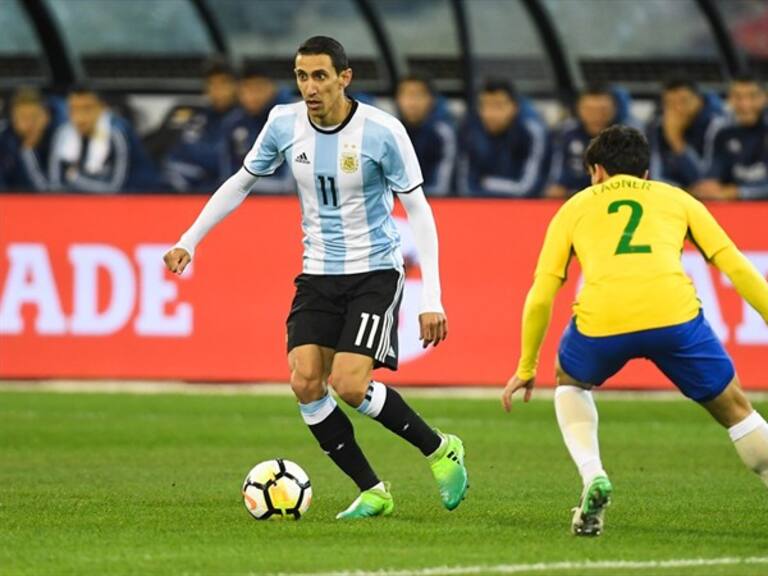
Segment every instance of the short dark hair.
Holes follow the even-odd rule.
[[[324,54],[329,56],[333,66],[337,73],[339,73],[349,68],[349,62],[344,47],[335,39],[325,36],[313,36],[302,43],[297,50],[297,54],[308,55],[313,55]]]
[[[403,76],[398,80],[397,89],[404,83],[411,82],[422,84],[434,97],[437,93],[432,77],[427,74],[418,72],[414,72]]]
[[[10,108],[14,109],[19,106],[28,105],[33,105],[41,107],[46,107],[45,99],[39,89],[29,86],[24,86],[15,90],[10,101]]]
[[[731,80],[731,84],[737,83],[748,84],[754,84],[762,89],[763,85],[762,81],[755,74],[748,72],[743,72],[735,75]]]
[[[92,95],[101,100],[101,94],[91,85],[85,82],[78,82],[69,86],[68,95]]]
[[[596,165],[601,165],[609,175],[625,174],[640,177],[644,176],[649,167],[650,153],[648,142],[642,132],[629,126],[613,125],[603,130],[594,138],[590,142],[584,155],[584,164],[587,171]]]
[[[587,96],[607,96],[613,98],[614,94],[608,85],[603,83],[592,83],[587,85],[583,88],[579,94],[579,98]]]
[[[513,101],[517,102],[518,98],[518,93],[516,87],[508,80],[504,78],[498,78],[492,77],[485,80],[481,89],[481,93],[500,92],[505,92]]]
[[[665,81],[663,87],[663,92],[673,91],[680,89],[687,89],[696,94],[700,94],[700,89],[697,83],[693,80],[684,76],[672,76]]]
[[[224,75],[234,78],[236,74],[234,69],[225,56],[221,55],[214,55],[204,61],[202,67],[202,74],[205,79],[209,79],[213,76]]]

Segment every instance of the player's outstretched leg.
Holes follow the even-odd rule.
[[[410,407],[396,390],[376,381],[371,381],[367,388],[364,399],[356,408],[359,412],[372,418],[420,450],[428,459],[434,477],[438,485],[443,505],[449,510],[455,509],[465,497],[468,487],[468,477],[464,461],[464,449],[462,441],[455,435],[441,433],[433,429]]]
[[[329,380],[341,398],[359,412],[372,418],[420,450],[428,459],[439,488],[443,505],[449,510],[455,509],[466,496],[468,481],[464,460],[464,449],[461,441],[457,436],[445,435],[433,429],[407,404],[397,391],[369,378],[374,365],[372,358],[352,353],[337,353],[334,358],[333,370]]]
[[[389,490],[374,472],[356,441],[352,423],[325,388],[324,384],[333,354],[332,350],[310,345],[294,348],[288,358],[292,367],[291,386],[299,401],[299,407],[303,419],[323,450],[343,472],[355,482],[361,492],[361,497],[355,500],[352,505],[337,517],[344,518],[359,518],[390,514],[394,506]]]
[[[343,512],[336,516],[340,519],[362,518],[390,514],[395,506],[387,485],[380,481],[365,457],[355,439],[352,423],[328,393],[322,399],[313,402],[299,404],[302,417],[324,451],[344,473],[352,479],[361,491],[361,495]]]
[[[591,392],[581,387],[560,384],[555,391],[555,405],[558,423],[567,448],[581,475],[584,487],[579,504],[575,509],[571,527],[574,534],[585,536],[597,536],[602,532],[604,511],[610,503],[613,488],[603,468],[600,457],[598,439],[598,415]]]
[[[703,404],[716,420],[726,427],[737,452],[746,466],[757,474],[768,487],[768,424],[761,414],[755,411],[741,388],[737,377],[734,377],[725,390],[714,399]]]

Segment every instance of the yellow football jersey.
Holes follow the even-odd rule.
[[[681,265],[681,254],[686,237],[693,241],[707,260],[733,243],[704,205],[681,189],[659,182],[618,174],[605,182],[580,191],[562,206],[549,225],[535,274],[549,274],[565,279],[570,257],[575,254],[582,268],[585,282],[573,305],[578,331],[588,336],[608,336],[684,323],[694,318],[699,312],[700,304],[692,282]]]

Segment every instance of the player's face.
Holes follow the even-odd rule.
[[[78,133],[84,136],[89,136],[93,134],[97,123],[103,111],[103,103],[96,94],[86,93],[81,94],[71,94],[68,100],[69,116],[71,121]]]
[[[584,95],[579,100],[577,108],[577,113],[588,134],[594,137],[602,130],[608,127],[614,118],[616,113],[614,99],[609,95]]]
[[[295,74],[298,88],[307,106],[310,116],[316,118],[324,118],[338,108],[344,99],[344,91],[351,81],[352,69],[347,69],[337,73],[332,63],[330,56],[326,54],[297,54],[295,61]]]
[[[692,122],[695,117],[699,112],[703,104],[701,97],[689,88],[682,87],[680,88],[666,91],[663,95],[662,102],[665,115],[669,113],[677,115],[682,118],[688,123]]]
[[[255,77],[252,77],[241,80],[238,91],[240,104],[249,114],[258,114],[274,99],[276,91],[274,83],[269,78]]]
[[[35,139],[43,133],[49,122],[49,115],[46,109],[42,105],[31,103],[20,104],[13,108],[11,115],[11,120],[14,132],[18,135],[21,140]]]
[[[398,89],[396,97],[397,105],[405,122],[409,124],[420,124],[425,121],[432,109],[434,101],[431,93],[427,87],[421,82],[413,81],[406,81],[401,83]]]
[[[505,131],[513,121],[517,113],[517,105],[513,99],[503,90],[492,92],[484,92],[480,94],[478,112],[485,129],[491,134],[499,134]]]
[[[206,83],[205,92],[212,106],[215,110],[224,111],[231,107],[235,102],[237,86],[234,78],[228,74],[215,74],[206,78]]]
[[[729,103],[737,120],[738,124],[748,126],[756,124],[759,119],[761,114],[766,106],[767,100],[765,91],[756,83],[734,83],[729,92]]]

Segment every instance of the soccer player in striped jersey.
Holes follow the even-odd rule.
[[[742,254],[704,206],[681,189],[648,179],[649,145],[641,133],[631,127],[613,126],[601,132],[588,146],[584,160],[593,185],[575,195],[562,206],[549,225],[523,313],[522,349],[516,374],[508,382],[502,396],[503,407],[509,412],[512,393],[523,388],[527,402],[533,389],[539,353],[557,291],[564,282],[572,253],[578,258],[586,281],[573,306],[574,317],[562,336],[558,353],[555,404],[558,423],[567,447],[582,477],[584,488],[572,521],[572,530],[576,535],[599,536],[603,526],[603,513],[611,498],[612,487],[601,462],[597,437],[598,417],[590,389],[616,374],[630,359],[643,357],[652,361],[686,396],[701,404],[728,432],[742,461],[768,485],[768,423],[754,410],[742,390],[731,359],[703,316],[693,283],[684,272],[680,258],[686,238],[691,240],[707,260],[728,276],[738,293],[768,322],[768,283]]]
[[[329,383],[346,403],[377,421],[419,449],[429,462],[445,507],[452,511],[462,502],[468,487],[463,444],[457,436],[438,432],[427,425],[394,389],[371,379],[374,367],[397,368],[397,325],[404,280],[400,240],[391,213],[397,193],[406,211],[420,257],[424,287],[419,318],[423,346],[437,345],[447,337],[447,323],[442,305],[438,265],[438,240],[433,215],[423,193],[421,169],[402,123],[387,113],[349,98],[344,92],[353,78],[343,46],[330,37],[311,37],[299,47],[295,60],[295,76],[303,101],[274,107],[240,170],[217,190],[190,229],[164,257],[169,270],[180,274],[192,259],[195,248],[209,230],[242,202],[257,179],[271,175],[285,162],[289,165],[297,184],[301,203],[304,244],[303,271],[295,280],[296,292],[287,321],[287,343],[292,388],[298,400],[301,415],[323,450],[357,485],[362,494],[336,518],[343,519],[390,515],[394,505],[388,486],[378,478],[355,440],[352,424],[328,392]]]

